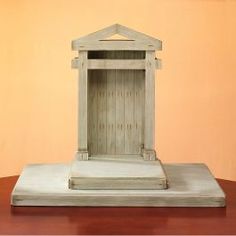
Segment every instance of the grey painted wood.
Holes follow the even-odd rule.
[[[155,51],[146,51],[146,60],[145,81],[145,120],[144,141],[144,158],[147,159],[155,159],[155,138],[154,140],[155,134]]]
[[[144,143],[144,117],[145,111],[144,107],[145,101],[145,93],[144,89],[145,85],[145,73],[142,69],[138,71],[134,71],[134,98],[134,125],[134,136],[133,134],[134,140],[133,138],[134,143],[135,153],[140,153],[141,155],[141,148],[143,147]]]
[[[162,50],[162,43],[160,40],[136,31],[127,27],[117,24],[108,27],[88,35],[72,41],[72,49],[77,51],[82,50]],[[119,34],[130,40],[126,41],[109,41],[109,43],[103,40],[115,34]]]
[[[105,59],[89,59],[88,62],[88,69],[106,69],[110,70],[115,69],[136,70],[140,70],[145,69],[145,60],[141,59],[137,60],[125,59],[127,60],[115,59],[117,60]],[[76,58],[72,60],[71,68],[72,67],[73,69],[78,68],[79,68],[79,58]],[[159,59],[155,58],[155,68],[157,69],[161,69],[161,59]]]
[[[107,155],[103,156],[91,156],[88,162],[80,161],[76,160],[72,162],[69,181],[71,189],[163,189],[167,188],[167,181],[162,165],[160,161],[153,161],[145,162],[140,155]]]
[[[143,138],[144,122],[144,77],[145,75],[143,70],[89,70],[89,92],[88,96],[89,100],[88,114],[89,120],[88,124],[89,134],[88,139],[90,154],[141,154],[140,149],[144,142]],[[127,58],[131,58],[134,60],[138,60],[135,58],[140,58],[142,52],[134,52],[132,51],[128,53],[121,52],[117,53],[113,51],[109,52],[99,52],[99,56],[103,58],[120,58],[122,53],[125,60]],[[96,151],[93,146],[97,147]]]
[[[79,93],[78,98],[79,96],[79,101],[78,106],[79,104],[78,111],[79,111],[78,118],[78,156],[76,156],[80,159],[87,159],[87,152],[88,146],[87,142],[88,138],[87,125],[88,118],[87,113],[87,106],[88,98],[87,87],[88,89],[87,82],[88,73],[87,68],[87,51],[82,51],[84,52],[80,52],[79,77],[79,87],[78,89]],[[81,151],[81,156],[80,154]]]
[[[103,59],[105,60],[99,59],[91,59],[89,60],[88,61],[88,69],[109,69],[107,70],[117,69],[136,70],[145,69],[145,60],[129,60],[131,59],[121,60],[117,59],[115,60]]]
[[[96,71],[92,70],[89,70],[88,86],[88,112],[88,119],[89,117],[88,126],[88,132],[89,134],[88,139],[88,143],[89,153],[90,155],[96,153],[97,153],[98,149],[98,93],[97,86],[98,80]]]
[[[162,50],[162,42],[159,40],[143,33],[141,33],[139,32],[122,25],[118,24],[117,25],[117,33],[127,38],[134,39],[132,40],[137,40],[137,39],[141,41],[146,42],[149,44],[147,45],[152,45],[154,46],[156,50]]]
[[[106,41],[90,42],[84,42],[80,44],[82,45],[77,46],[77,44],[74,48],[74,50],[81,50],[79,51],[87,50],[85,51],[94,50],[98,50],[102,51],[111,50],[135,50],[139,51],[140,50],[151,51],[155,50],[155,47],[152,45],[147,45],[146,43],[133,41],[126,41],[120,40],[122,41],[110,41],[108,44]]]
[[[156,156],[154,135],[155,129],[155,103],[155,69],[160,67],[160,60],[155,57],[155,49],[161,49],[161,41],[121,25],[116,24],[114,25],[73,41],[72,45],[74,49],[79,50],[79,54],[83,57],[73,59],[72,66],[82,68],[84,65],[84,72],[80,72],[81,76],[85,75],[84,81],[86,81],[80,88],[84,94],[83,99],[79,99],[81,104],[88,96],[88,101],[79,106],[86,107],[88,102],[88,114],[84,115],[84,110],[79,111],[83,121],[79,121],[80,126],[84,127],[79,135],[83,147],[78,146],[80,151],[79,159],[86,159],[86,152],[89,147],[89,154],[111,154],[138,154],[143,156],[145,160],[155,160]],[[114,40],[106,39],[115,34],[119,34],[127,38],[127,40]],[[89,50],[85,60],[83,56],[85,50]],[[96,79],[96,85],[88,80]],[[88,119],[88,124],[86,127],[84,119]],[[85,94],[88,88],[90,94]],[[91,71],[88,76],[86,71]],[[86,87],[91,83],[91,88]],[[86,134],[82,137],[82,133]]]
[[[170,207],[221,207],[225,206],[225,194],[217,183],[207,167],[203,164],[166,164],[164,165],[169,181],[169,188],[165,190],[78,190],[72,190],[68,189],[68,177],[70,166],[65,164],[36,164],[34,165],[28,165],[23,171],[12,193],[11,204],[17,206],[127,206]]]
[[[124,154],[125,146],[125,71],[123,70],[116,70],[116,153],[119,154]],[[122,54],[124,53],[120,52],[121,55],[124,55]]]
[[[225,195],[205,165],[201,164],[167,164],[163,166],[156,158],[154,132],[155,134],[155,69],[161,68],[161,60],[155,57],[155,50],[161,50],[162,46],[161,41],[123,26],[116,24],[83,37],[72,42],[72,49],[79,51],[79,58],[75,58],[72,62],[72,68],[79,68],[79,87],[78,150],[75,160],[71,166],[63,164],[46,165],[30,165],[25,168],[12,193],[11,204],[17,206],[131,206],[206,207],[220,207],[225,206]],[[112,40],[106,39],[115,34],[119,34],[128,40]],[[88,153],[90,157],[89,161],[83,161],[88,159]]]
[[[107,148],[106,153],[113,154],[117,153],[116,152],[116,71],[114,70],[110,70],[106,72],[107,74],[107,138],[106,136],[107,142]]]
[[[133,130],[134,122],[133,124],[134,118],[134,80],[133,71],[128,70],[125,74],[126,75],[125,80],[125,115],[125,154],[134,154],[133,138]]]
[[[155,68],[157,69],[161,69],[162,67],[162,60],[158,58],[155,58]]]
[[[106,71],[102,70],[103,71],[96,71],[97,75],[97,82],[98,88],[97,86],[98,92],[98,150],[97,154],[102,154],[107,153],[107,75]]]
[[[73,49],[73,44],[77,44],[75,43],[90,41],[102,39],[109,37],[117,33],[117,25],[115,24],[110,26],[109,26],[105,28],[89,34],[85,36],[81,37],[78,39],[72,41],[72,47]]]

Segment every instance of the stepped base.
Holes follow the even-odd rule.
[[[26,166],[23,171],[12,193],[11,204],[15,206],[105,206],[109,207],[113,206],[148,207],[221,207],[225,206],[225,197],[224,193],[208,169],[204,164],[163,164],[168,177],[169,185],[168,189],[164,190],[72,190],[68,188],[68,177],[70,170],[70,166],[65,164],[36,164]]]
[[[69,183],[69,187],[72,189],[141,189],[167,189],[167,179],[162,166],[161,162],[157,160],[153,161],[144,161],[141,156],[125,155],[127,156],[113,156],[106,157],[102,156],[98,157],[90,157],[88,161],[82,161],[76,160],[72,162]]]

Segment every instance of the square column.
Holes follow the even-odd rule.
[[[87,123],[88,113],[88,103],[87,105],[88,97],[88,71],[87,66],[88,62],[87,55],[87,51],[79,51],[79,59],[80,57],[79,64],[79,80],[78,85],[79,83],[78,94],[78,100],[79,98],[78,107],[78,150],[76,154],[76,158],[79,160],[88,160],[88,127]]]
[[[144,135],[144,147],[143,154],[144,160],[155,160],[156,158],[155,145],[155,68],[155,51],[146,51],[145,68],[145,114]]]

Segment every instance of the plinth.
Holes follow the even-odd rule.
[[[221,207],[225,206],[225,195],[212,175],[207,167],[203,164],[163,164],[166,171],[169,181],[168,189],[162,190],[136,190],[132,189],[120,190],[93,190],[72,190],[68,188],[68,177],[70,170],[70,165],[64,164],[36,164],[26,166],[17,182],[12,194],[11,204],[17,206],[105,206],[110,207],[114,206],[119,207],[125,206],[134,207],[139,207],[143,206],[152,207]]]
[[[163,168],[161,163],[157,160],[153,161],[143,161],[143,158],[139,156],[120,157],[115,156],[113,157],[111,156],[107,157],[93,156],[89,158],[89,161],[82,161],[76,160],[72,163],[72,167],[70,172],[69,185],[70,189],[141,189],[167,189],[167,179]]]

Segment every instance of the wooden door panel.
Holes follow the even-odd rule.
[[[126,154],[140,154],[141,146],[144,142],[144,98],[145,74],[144,70],[89,70],[88,77],[88,107],[88,137],[89,153],[92,155],[100,155],[115,154],[119,155]],[[126,58],[139,59],[145,55],[141,52],[120,52],[101,52],[99,55],[103,58]]]
[[[89,73],[89,88],[88,93],[89,103],[88,113],[89,120],[88,125],[89,151],[91,155],[104,154],[139,154],[140,152],[141,145],[144,139],[144,71],[110,70],[111,71],[100,70],[95,70],[90,72]]]
[[[97,101],[98,106],[97,107],[97,120],[98,124],[97,141],[97,153],[99,154],[103,154],[107,153],[107,87],[107,80],[106,71],[102,70],[98,70],[96,71],[97,77],[97,88],[98,92]]]
[[[139,154],[141,149],[141,145],[144,139],[144,71],[111,70],[107,71],[103,70],[95,70],[89,72],[88,105],[89,106],[88,111],[88,131],[89,135],[88,137],[89,151],[91,155],[112,154]]]
[[[144,94],[144,88],[145,82],[144,71],[135,71],[134,90],[134,138],[134,144],[133,142],[134,148],[134,152],[136,153],[140,153],[141,151],[141,147],[144,142]]]
[[[116,73],[116,154],[125,154],[125,71],[121,70],[117,70]]]
[[[90,152],[90,153],[94,153],[93,154],[98,152],[98,140],[97,142],[98,134],[98,95],[97,82],[98,82],[95,71],[91,70],[89,70],[88,77],[89,77],[88,90],[88,137],[88,144]]]
[[[107,109],[106,113],[107,117],[107,124],[106,122],[107,130],[107,135],[106,140],[107,138],[106,144],[107,142],[107,148],[106,153],[109,154],[116,154],[116,71],[114,70],[108,70],[107,72],[106,70],[107,76],[107,102]]]

